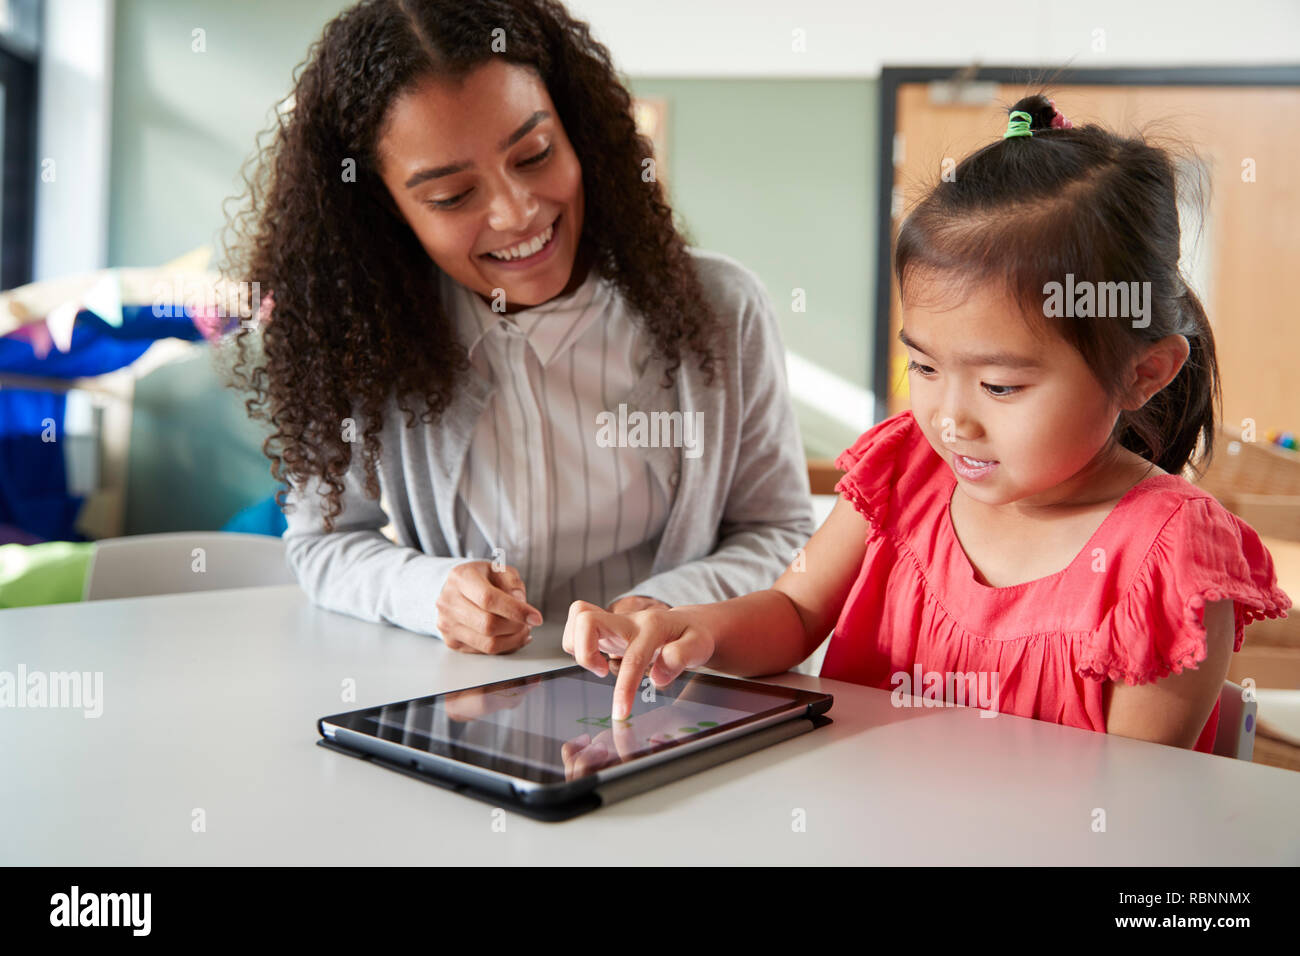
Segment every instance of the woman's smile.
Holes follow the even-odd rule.
[[[479,258],[485,260],[496,267],[511,270],[528,269],[549,259],[559,244],[555,240],[562,215],[557,217],[549,226],[521,242],[482,254]]]

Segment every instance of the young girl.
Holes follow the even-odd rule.
[[[919,670],[997,689],[993,710],[1209,752],[1217,729],[1217,704],[1230,659],[1251,620],[1280,616],[1291,602],[1277,586],[1271,558],[1252,529],[1180,475],[1199,441],[1212,442],[1218,384],[1212,334],[1200,302],[1180,277],[1175,171],[1167,154],[1137,139],[1122,138],[1095,126],[1074,127],[1041,95],[1017,102],[1005,137],[969,156],[906,218],[897,240],[895,267],[901,290],[912,409],[878,423],[839,457],[841,499],[801,556],[770,589],[720,603],[614,615],[579,601],[572,606],[563,642],[579,663],[601,676],[621,654],[612,714],[623,719],[644,671],[661,687],[687,667],[706,666],[747,676],[784,671],[809,655],[834,627],[821,675],[892,690]]]

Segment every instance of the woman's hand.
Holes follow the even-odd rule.
[[[504,690],[485,688],[473,688],[449,694],[444,699],[444,709],[449,719],[461,722],[466,722],[479,719],[489,714],[518,707],[529,693],[541,684],[534,683]]]
[[[512,566],[496,572],[489,561],[475,561],[454,566],[436,601],[438,626],[446,645],[454,650],[470,653],[502,654],[514,651],[531,641],[531,627],[542,625],[541,613],[526,603],[526,594],[521,577]]]
[[[625,614],[615,614],[583,601],[575,601],[571,606],[563,637],[563,649],[574,656],[577,663],[598,676],[605,677],[610,671],[610,664],[602,653],[622,658],[614,691],[612,715],[615,720],[626,719],[643,676],[647,671],[656,688],[667,686],[686,669],[706,665],[713,655],[715,646],[712,636],[686,610],[652,608]]]

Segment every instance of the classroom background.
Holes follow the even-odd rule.
[[[837,476],[829,461],[873,423],[907,406],[895,296],[888,269],[888,236],[909,203],[953,159],[1001,134],[1007,105],[1045,79],[1071,119],[1169,134],[1194,148],[1185,161],[1185,266],[1214,323],[1223,380],[1224,430],[1205,486],[1264,535],[1285,591],[1300,593],[1299,311],[1287,279],[1300,261],[1300,189],[1293,170],[1300,141],[1300,5],[1293,2],[993,2],[925,5],[824,0],[666,0],[646,5],[617,0],[576,0],[566,5],[591,25],[627,79],[679,220],[694,244],[735,258],[761,277],[777,310],[788,355],[787,368],[815,494],[828,495]],[[154,316],[148,289],[209,272],[256,136],[287,103],[293,68],[346,0],[0,0],[0,122],[4,180],[0,225],[0,607],[94,597],[89,576],[98,544],[139,536],[223,531],[275,535],[274,491],[260,425],[247,420],[240,396],[221,385],[201,323],[182,315]],[[1300,617],[1254,624],[1229,676],[1278,693],[1255,757],[1300,770]]]

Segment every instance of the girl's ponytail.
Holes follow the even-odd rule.
[[[1179,326],[1173,333],[1185,335],[1190,349],[1187,360],[1172,381],[1138,410],[1122,412],[1118,425],[1119,442],[1126,448],[1152,461],[1171,474],[1181,474],[1203,441],[1202,450],[1193,466],[1197,479],[1203,474],[1212,454],[1217,419],[1216,410],[1220,403],[1219,380],[1213,333],[1203,306],[1195,292],[1183,283],[1183,294],[1178,298]]]

